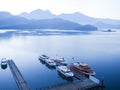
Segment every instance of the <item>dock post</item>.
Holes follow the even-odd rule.
[[[102,89],[105,88],[104,83],[104,77],[102,77],[101,80],[101,87]]]

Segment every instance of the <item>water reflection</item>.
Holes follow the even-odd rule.
[[[44,63],[46,62],[40,59],[39,60],[42,64],[46,64]]]
[[[0,33],[0,39],[8,39],[12,37],[16,32],[17,31],[6,31],[8,32]]]
[[[66,77],[58,71],[56,72],[58,72],[58,76],[60,76],[60,78],[64,79],[62,80],[67,80],[68,82],[72,82],[74,80],[73,77]]]
[[[40,30],[36,29],[38,30],[4,30],[4,33],[3,31],[2,33],[3,30],[0,30],[1,31],[0,34],[0,38],[6,39],[4,38],[10,38],[14,36],[14,35],[18,36],[22,36],[20,35],[25,36],[42,36],[55,35],[74,35],[85,34],[89,34],[89,32],[84,31],[86,32],[82,31],[74,30],[67,31],[69,30],[48,30],[50,29],[46,30]]]

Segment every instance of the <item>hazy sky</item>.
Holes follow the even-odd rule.
[[[92,17],[109,18],[116,19],[120,19],[120,0],[0,0],[0,11],[8,11],[12,13],[13,14],[18,14],[25,11],[26,12],[30,12],[36,9],[49,10],[53,13],[55,14],[66,13],[80,12],[84,14]]]

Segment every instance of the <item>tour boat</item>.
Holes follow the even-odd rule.
[[[61,65],[67,65],[67,62],[63,59],[65,58],[59,58],[61,59],[56,59],[55,61],[58,66]]]
[[[50,58],[48,56],[43,54],[44,55],[39,56],[39,60],[46,61],[44,60]]]
[[[76,62],[78,63],[72,63],[70,67],[70,69],[74,71],[79,72],[88,76],[95,75],[96,74],[86,63],[82,63]]]
[[[46,64],[47,64],[52,67],[55,67],[56,66],[56,62],[55,64],[54,60],[50,59],[47,59],[45,60]]]
[[[63,75],[66,77],[73,77],[74,75],[72,71],[66,66],[57,66],[57,70]]]

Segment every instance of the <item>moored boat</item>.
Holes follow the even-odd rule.
[[[6,69],[7,67],[7,62],[6,58],[2,58],[1,63],[1,67],[2,69]]]
[[[39,56],[39,60],[46,61],[44,60],[50,58],[48,56],[43,54],[44,55]]]
[[[46,59],[45,61],[47,65],[52,66],[50,67],[55,67],[56,66],[56,62],[55,64],[54,60],[50,59]]]
[[[70,67],[70,69],[74,71],[79,72],[88,76],[95,75],[96,74],[86,63],[82,63],[76,62],[78,63],[72,63]]]
[[[68,78],[71,77],[75,76],[74,75],[72,71],[66,66],[58,66],[57,69],[61,74]]]
[[[56,59],[55,61],[58,66],[61,65],[67,65],[67,62],[63,59],[65,58],[59,58],[61,59]]]

